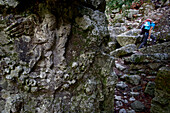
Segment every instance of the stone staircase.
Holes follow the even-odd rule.
[[[133,15],[138,13],[139,17],[132,21],[127,21],[129,20],[124,19],[124,23],[117,23],[112,26],[108,27],[112,41],[108,43],[108,49],[112,52],[108,53],[115,59],[115,65],[113,68],[113,75],[117,76],[118,80],[115,89],[114,113],[149,113],[151,112],[154,113],[166,113],[170,112],[170,103],[169,99],[170,97],[169,93],[170,85],[167,80],[170,80],[170,42],[158,43],[156,45],[148,46],[139,50],[137,50],[140,40],[141,40],[139,36],[140,29],[137,29],[139,24],[142,20],[144,15],[140,15],[141,11],[140,10],[135,12],[131,10]],[[134,29],[128,30],[129,27]],[[166,84],[166,88],[162,87]],[[141,7],[141,10],[145,11]],[[127,16],[132,16],[131,14]],[[114,17],[117,18],[119,17]]]
[[[113,73],[118,76],[118,79],[115,90],[115,105],[114,107],[115,113],[129,113],[142,112],[149,113],[150,111],[152,98],[155,97],[155,93],[156,87],[159,84],[155,84],[155,79],[157,79],[157,76],[159,72],[162,68],[167,68],[168,72],[170,71],[169,64],[170,59],[170,55],[164,51],[157,51],[159,53],[150,52],[150,53],[144,50],[149,48],[144,48],[139,51],[135,51],[135,47],[134,43],[129,45],[125,47],[122,47],[111,52],[112,54],[110,55],[115,55],[116,59],[115,60],[115,67],[113,67]],[[170,42],[164,42],[166,43],[159,44],[149,47],[151,51],[152,50],[156,52],[157,49],[162,48],[160,47],[165,48],[170,51]],[[128,47],[134,48],[126,52],[121,52],[123,51],[127,51]],[[168,80],[170,77],[170,75],[167,75]],[[116,54],[119,53],[119,52],[124,54]]]

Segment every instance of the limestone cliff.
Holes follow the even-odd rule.
[[[41,113],[54,113],[69,112],[73,113],[82,112],[86,113],[107,112],[113,112],[114,88],[116,76],[112,75],[111,68],[113,64],[113,60],[107,56],[104,56],[101,52],[101,47],[104,48],[104,44],[110,39],[108,38],[107,21],[104,13],[105,7],[105,0],[37,0],[33,1],[27,0],[0,0],[1,15],[0,26],[0,88],[0,101],[1,105],[0,110],[4,113],[25,113],[29,112],[34,113],[36,112]]]

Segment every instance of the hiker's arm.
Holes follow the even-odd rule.
[[[149,31],[149,35],[148,38],[149,40],[151,35],[151,31],[153,28],[152,26]]]

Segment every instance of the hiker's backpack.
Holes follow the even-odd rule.
[[[140,32],[141,35],[145,33],[145,30],[149,30],[150,29],[150,25],[152,21],[151,19],[147,19],[142,23],[141,28],[141,34]]]

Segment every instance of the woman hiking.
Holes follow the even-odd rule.
[[[150,19],[146,19],[143,23],[141,29],[142,27],[141,35],[143,35],[144,39],[143,37],[143,41],[140,45],[138,49],[139,49],[146,45],[147,43],[148,38],[150,41],[150,37],[152,40],[152,45],[153,45],[156,39],[156,36],[155,38],[152,34],[151,36],[151,32],[154,28],[156,23],[157,25],[158,21],[159,20],[154,19],[154,21]]]

